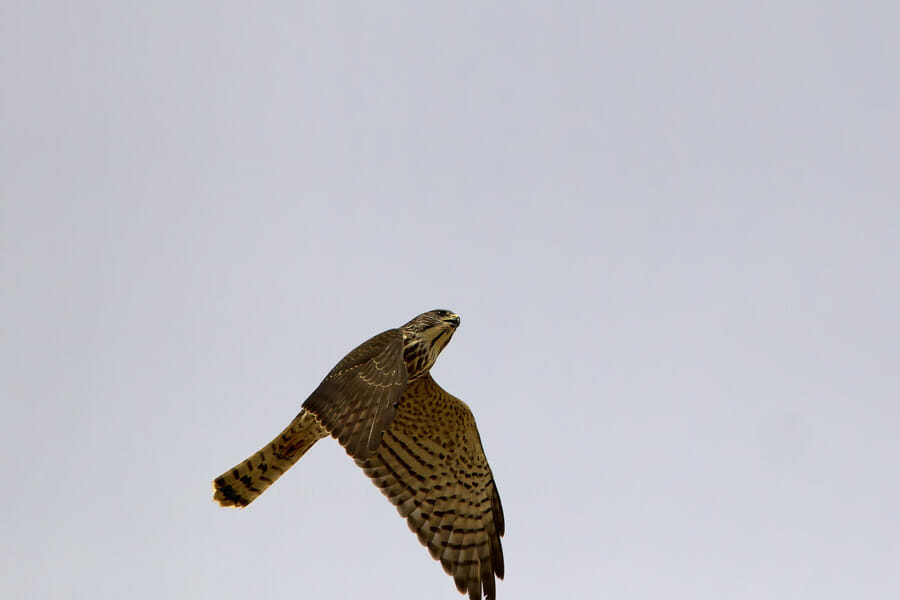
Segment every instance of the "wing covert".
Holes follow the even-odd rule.
[[[316,415],[327,431],[341,443],[353,458],[367,457],[381,442],[382,432],[391,424],[400,398],[407,386],[407,372],[403,357],[403,335],[399,329],[392,329],[373,337],[352,351],[338,363],[303,404],[306,410]]]

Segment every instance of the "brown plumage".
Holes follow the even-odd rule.
[[[454,579],[457,589],[473,600],[495,597],[495,577],[503,579],[504,567],[500,537],[505,533],[501,502],[471,411],[463,402],[446,392],[432,379],[428,371],[459,325],[459,316],[440,310],[421,314],[400,328],[389,330],[370,339],[343,358],[304,403],[301,412],[283,432],[264,448],[214,481],[215,500],[224,506],[246,507],[321,438],[333,435],[392,503],[430,553]]]

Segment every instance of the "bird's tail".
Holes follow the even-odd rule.
[[[214,480],[214,499],[222,506],[244,507],[265,491],[271,484],[295,463],[320,439],[329,435],[313,414],[302,409],[292,423],[271,442],[249,458],[224,473]]]

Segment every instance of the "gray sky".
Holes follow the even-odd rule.
[[[895,2],[627,3],[392,5],[276,2],[35,3],[8,0],[0,8],[0,469],[5,507],[0,513],[0,596],[7,598],[462,598],[388,503],[334,443],[325,439],[248,510],[224,510],[212,503],[211,479],[279,433],[332,365],[363,339],[434,307],[461,314],[463,324],[433,371],[438,382],[472,406],[507,510],[506,580],[498,586],[498,598],[793,599],[900,598],[900,317],[900,108],[900,11]]]

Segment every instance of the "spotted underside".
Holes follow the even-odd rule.
[[[483,595],[489,599],[495,598],[495,576],[502,579],[504,567],[500,537],[504,534],[504,519],[499,495],[483,450],[473,415],[465,404],[445,391],[427,375],[411,383],[401,398],[391,425],[383,434],[382,443],[370,457],[356,459],[357,463],[397,508],[400,515],[407,519],[409,527],[454,580],[458,590],[475,600]]]

